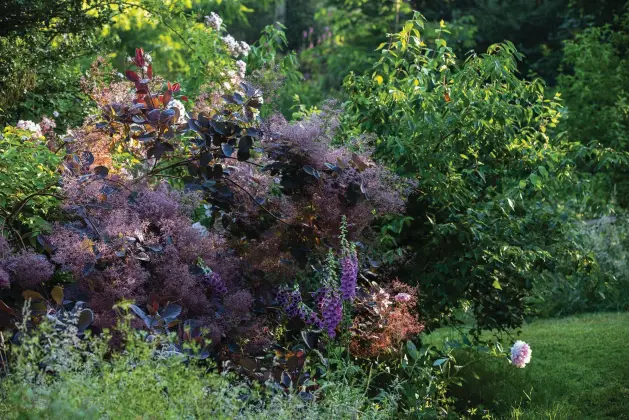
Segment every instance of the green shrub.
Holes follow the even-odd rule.
[[[0,138],[0,227],[23,246],[27,244],[34,245],[36,236],[47,229],[48,224],[46,220],[51,218],[56,211],[60,202],[56,196],[59,186],[60,175],[58,169],[62,159],[62,155],[58,155],[49,150],[45,143],[45,139],[30,131],[7,126]]]
[[[579,141],[585,144],[600,145],[610,153],[615,153],[625,157],[624,161],[617,162],[604,157],[579,160],[580,168],[587,173],[591,173],[592,180],[588,194],[588,207],[595,217],[605,211],[605,206],[614,198],[623,209],[629,206],[628,196],[629,186],[626,181],[627,172],[626,151],[629,141],[629,92],[626,87],[629,80],[629,63],[625,50],[629,41],[628,18],[624,17],[616,29],[609,26],[589,28],[565,43],[561,73],[558,79],[558,88],[564,100],[565,107],[562,127],[573,141]]]
[[[534,279],[549,262],[566,254],[573,244],[565,238],[571,227],[555,195],[574,174],[567,154],[571,147],[562,136],[550,136],[550,131],[559,121],[559,103],[554,99],[546,99],[542,81],[523,81],[517,74],[517,63],[522,57],[510,42],[491,46],[486,54],[472,55],[460,66],[444,38],[445,28],[438,29],[435,42],[428,46],[424,43],[423,20],[418,16],[387,42],[381,44],[382,56],[370,72],[360,77],[352,75],[346,79],[345,86],[350,96],[345,124],[347,135],[372,134],[377,154],[401,174],[417,180],[416,194],[407,204],[407,215],[414,218],[410,225],[403,227],[395,242],[414,258],[402,275],[406,282],[419,285],[423,294],[422,312],[435,323],[453,318],[457,309],[469,308],[479,328],[509,328],[521,325]]]

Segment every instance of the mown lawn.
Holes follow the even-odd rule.
[[[459,397],[488,406],[495,417],[502,419],[629,419],[629,313],[604,313],[583,315],[559,319],[535,321],[523,327],[520,338],[530,344],[533,351],[532,361],[525,369],[517,369],[503,361],[492,360],[476,363],[474,369],[481,379],[476,379],[469,375],[465,389]],[[453,333],[439,330],[436,337],[431,333],[430,341],[435,342]]]

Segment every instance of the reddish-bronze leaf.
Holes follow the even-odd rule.
[[[133,82],[138,82],[140,79],[139,75],[135,72],[131,70],[126,70],[125,74],[127,79]]]
[[[166,90],[168,91],[164,92],[162,99],[161,97],[161,101],[165,107],[166,107],[172,98],[172,95],[173,91],[171,90]]]

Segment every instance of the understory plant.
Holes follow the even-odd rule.
[[[378,404],[367,399],[360,384],[352,382],[347,375],[331,374],[324,387],[317,393],[316,400],[305,401],[297,396],[278,393],[245,382],[231,375],[220,375],[211,366],[168,351],[172,337],[157,336],[148,342],[145,333],[131,329],[128,302],[118,307],[123,315],[115,329],[96,336],[89,335],[79,340],[70,330],[59,330],[49,323],[42,323],[35,331],[19,326],[23,334],[19,345],[12,346],[6,355],[12,362],[3,379],[0,391],[3,397],[2,417],[7,419],[28,416],[32,418],[99,418],[149,416],[166,419],[174,419],[183,417],[228,419],[268,418],[291,419],[297,417],[312,419],[325,417],[354,418],[358,416],[370,418],[390,418],[392,400],[388,398],[381,399]],[[112,337],[122,344],[122,348],[110,349]]]

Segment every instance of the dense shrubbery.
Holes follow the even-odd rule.
[[[517,77],[516,64],[521,57],[510,43],[491,46],[487,54],[469,56],[459,67],[444,38],[437,37],[433,46],[427,46],[420,36],[424,23],[417,19],[407,23],[401,33],[382,45],[382,57],[371,73],[361,77],[350,76],[345,82],[352,99],[346,124],[350,134],[358,128],[360,132],[373,133],[377,157],[393,165],[400,174],[418,179],[416,191],[409,201],[407,215],[413,219],[401,232],[397,244],[413,256],[403,280],[419,285],[424,296],[423,309],[434,320],[452,316],[456,310],[468,306],[480,328],[516,327],[521,324],[534,281],[541,268],[568,250],[570,246],[563,238],[571,226],[563,221],[560,206],[553,196],[572,175],[572,165],[567,156],[571,146],[559,136],[549,135],[559,120],[559,102],[545,98],[541,81],[527,82]]]
[[[605,103],[599,94],[624,78],[622,46],[626,38],[622,29],[590,29],[566,45],[565,64],[574,70],[559,77],[568,105],[563,107],[558,93],[550,99],[543,81],[522,79],[517,69],[522,56],[509,41],[462,60],[454,51],[475,44],[473,19],[458,19],[449,43],[445,22],[425,24],[421,14],[404,23],[408,5],[324,1],[315,26],[303,33],[301,57],[307,88],[294,83],[300,80],[295,54],[282,52],[289,43],[281,25],[266,27],[252,46],[229,35],[222,17],[196,2],[139,0],[126,3],[93,3],[101,12],[70,25],[65,13],[51,23],[71,34],[74,43],[87,23],[105,24],[104,32],[128,49],[140,36],[149,49],[137,48],[131,58],[119,53],[113,62],[99,57],[79,80],[77,72],[66,75],[83,90],[77,107],[43,116],[42,109],[57,111],[58,97],[41,108],[31,107],[35,121],[18,120],[0,138],[0,322],[6,335],[0,361],[5,376],[1,390],[9,417],[489,418],[498,402],[471,397],[464,384],[476,375],[479,360],[507,358],[513,367],[523,368],[531,359],[531,347],[519,340],[508,354],[485,330],[508,332],[521,326],[527,315],[556,315],[626,305],[625,224],[622,215],[583,222],[604,209],[613,211],[612,187],[627,160],[623,130],[624,95],[621,90]],[[472,333],[439,347],[423,346],[424,334],[444,325],[467,323]],[[614,81],[596,78],[597,92],[587,91],[588,79],[603,56]],[[286,93],[314,89],[313,96],[297,99],[291,121],[287,114]],[[346,71],[356,69],[344,80],[345,103],[320,100],[335,91]],[[392,28],[401,30],[370,52],[374,41]],[[11,31],[0,33],[3,42],[29,36]],[[225,22],[241,20],[248,9],[238,9]],[[28,71],[38,71],[31,54],[23,60]],[[118,59],[125,56],[124,68],[114,68]],[[32,96],[38,87],[29,85],[24,92]],[[591,125],[577,111],[590,113]],[[8,110],[14,120],[20,107]],[[355,5],[350,15],[342,6]]]

